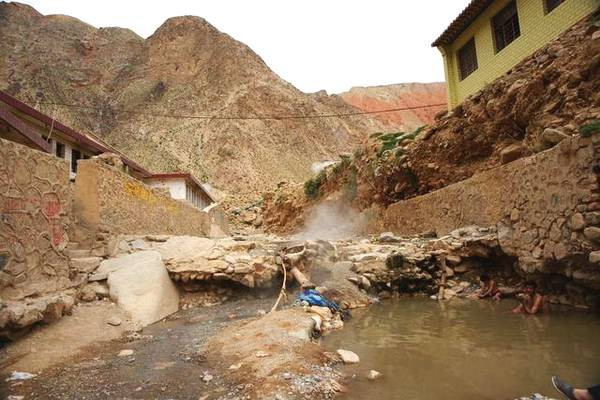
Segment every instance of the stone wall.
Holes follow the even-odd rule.
[[[501,247],[505,253],[518,258],[521,269],[527,272],[538,271],[566,275],[586,286],[600,289],[600,269],[594,251],[599,248],[600,234],[600,193],[598,183],[598,171],[600,160],[600,134],[589,138],[575,137],[564,140],[552,149],[543,152],[476,175],[468,179],[428,194],[393,204],[386,209],[372,228],[378,230],[390,230],[402,235],[412,235],[434,230],[439,234],[445,234],[456,228],[469,225],[496,226]]]
[[[73,212],[78,228],[82,228],[91,240],[96,234],[96,239],[101,239],[109,234],[164,234],[208,236],[210,229],[210,219],[208,214],[181,201],[172,199],[167,191],[150,187],[112,166],[106,164],[101,159],[79,160],[74,193]],[[85,239],[78,235],[78,241]]]
[[[72,285],[69,275],[68,262],[63,252],[68,241],[67,232],[70,225],[69,215],[71,202],[69,176],[69,166],[66,161],[15,143],[0,139],[0,297],[4,300],[17,300],[30,295],[37,295],[63,289]]]

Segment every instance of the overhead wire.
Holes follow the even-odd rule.
[[[137,110],[115,109],[109,110],[112,112],[134,114],[146,116],[169,118],[192,119],[221,120],[274,120],[297,119],[337,118],[354,116],[378,114],[404,111],[427,108],[446,106],[446,103],[435,103],[416,106],[411,106],[394,108],[381,110],[348,112],[346,113],[322,114],[290,115],[245,116],[193,115],[179,114],[154,113]],[[39,104],[94,110],[101,112],[107,110],[102,108],[80,105],[63,103],[49,102],[44,102]]]

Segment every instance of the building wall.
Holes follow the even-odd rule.
[[[10,112],[22,122],[29,127],[41,137],[48,141],[51,146],[51,154],[57,156],[57,142],[61,143],[64,147],[64,153],[63,158],[69,162],[71,181],[75,178],[76,173],[74,169],[75,164],[71,162],[73,155],[73,151],[78,151],[82,158],[88,158],[97,154],[97,152],[86,149],[72,139],[68,137],[60,131],[44,124],[20,112],[14,108],[5,105]],[[0,138],[11,140],[31,147],[33,145],[30,140],[17,133],[11,129],[0,129]],[[6,125],[3,120],[0,125]]]
[[[151,187],[98,159],[80,160],[75,183],[73,213],[77,223],[92,233],[103,232],[114,234],[169,234],[206,236],[210,231],[210,220],[208,214],[179,200],[174,199],[162,190]]]
[[[69,218],[71,199],[69,183],[69,167],[67,162],[40,151],[8,141],[0,139],[0,299],[19,299],[29,295],[47,293],[71,286],[68,263],[62,251],[68,242],[67,231],[71,222]]]
[[[600,189],[598,183],[600,177],[592,169],[600,163],[600,135],[595,135],[592,139],[576,137],[564,140],[552,149],[476,175],[468,179],[428,194],[390,205],[383,213],[378,225],[372,228],[377,231],[388,230],[399,234],[412,235],[434,230],[440,235],[445,234],[456,228],[472,225],[487,227],[497,227],[501,246],[506,253],[518,257],[522,269],[529,271],[560,272],[578,279],[584,284],[600,289],[600,265],[591,266],[588,260],[589,252],[600,247],[584,233],[600,226]]]
[[[190,185],[192,184],[187,183],[186,190],[186,200],[191,204],[201,209],[203,209],[211,204],[212,200],[201,190],[195,185]]]
[[[186,200],[186,184],[185,179],[155,179],[149,180],[145,182],[148,186],[156,188],[167,188],[172,198],[182,200]]]
[[[516,0],[521,35],[499,52],[495,54],[491,19],[511,0],[500,0],[495,2],[470,25],[453,43],[440,49],[444,58],[448,91],[448,101],[449,109],[453,108],[466,98],[508,71],[512,67],[566,30],[571,26],[598,8],[599,0],[567,0],[551,12],[546,14],[544,0]],[[478,65],[478,69],[461,81],[459,71],[457,51],[474,36]]]

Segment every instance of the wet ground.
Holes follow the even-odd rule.
[[[501,302],[458,300],[442,303],[424,299],[405,299],[373,305],[368,311],[354,313],[354,317],[343,330],[334,332],[324,338],[322,342],[326,347],[347,349],[357,353],[361,360],[357,366],[349,367],[344,371],[356,377],[348,386],[348,399],[375,399],[379,400],[406,399],[416,400],[513,399],[526,394],[539,393],[559,399],[550,382],[550,376],[557,374],[580,386],[600,383],[600,317],[594,314],[566,309],[554,308],[545,315],[525,316],[509,313],[514,301],[506,300]],[[365,377],[371,368],[384,374],[379,380],[370,381]]]
[[[356,352],[361,358],[359,365],[340,367],[350,378],[345,399],[512,399],[535,392],[557,397],[548,379],[551,375],[558,374],[582,386],[594,384],[600,376],[600,316],[556,307],[545,315],[524,317],[510,313],[511,299],[500,302],[459,300],[440,303],[428,299],[410,298],[375,304],[367,310],[355,310],[343,330],[330,333],[321,340],[323,347],[332,351],[341,348]],[[237,300],[210,307],[196,307],[181,311],[137,334],[126,334],[123,338],[87,346],[78,354],[43,371],[33,380],[6,382],[7,374],[0,376],[0,399],[9,395],[22,396],[27,399],[244,399],[254,392],[252,376],[257,372],[244,372],[247,364],[235,372],[228,368],[237,361],[235,350],[229,359],[216,359],[202,347],[207,341],[235,327],[234,321],[255,320],[261,310],[269,310],[275,298]],[[277,372],[284,387],[307,375],[287,374],[288,369]],[[384,375],[374,382],[365,377],[372,368]],[[118,353],[125,349],[134,351],[130,356],[119,357]],[[316,383],[299,382],[308,389]],[[248,341],[247,336],[232,340]],[[270,335],[266,325],[264,335]]]
[[[270,297],[265,299],[238,300],[211,307],[193,308],[178,312],[166,320],[148,327],[138,334],[127,335],[123,338],[86,347],[77,355],[60,364],[45,370],[34,379],[14,382],[6,382],[7,375],[3,374],[0,381],[0,398],[4,399],[9,395],[22,395],[26,399],[187,399],[244,398],[245,386],[230,386],[225,382],[229,364],[223,365],[210,360],[201,350],[203,344],[213,335],[217,334],[222,327],[233,321],[257,316],[260,310],[269,310],[275,300]],[[124,349],[133,350],[133,355],[120,357],[118,353]]]

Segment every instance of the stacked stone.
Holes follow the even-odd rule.
[[[520,268],[526,273],[559,273],[590,289],[600,289],[600,269],[598,265],[598,251],[600,240],[600,195],[597,167],[600,162],[600,136],[596,135],[588,138],[580,137],[561,141],[555,151],[540,155],[552,159],[555,169],[546,174],[530,172],[516,178],[522,186],[530,189],[519,194],[514,207],[508,216],[498,224],[498,238],[503,251],[518,258]],[[536,177],[545,181],[533,181]],[[577,181],[572,181],[571,177],[577,177]]]

